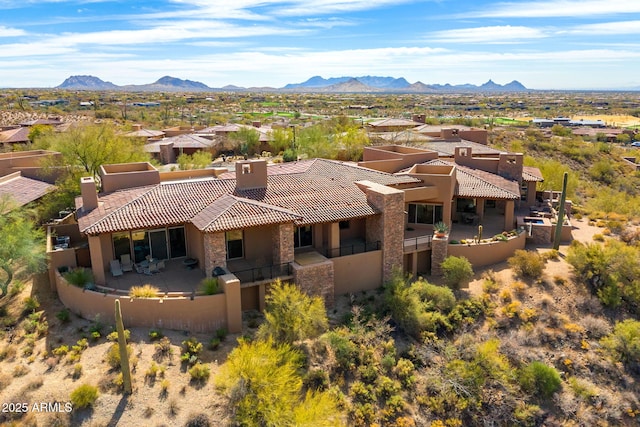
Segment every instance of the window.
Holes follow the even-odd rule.
[[[131,254],[130,236],[128,232],[124,232],[122,233],[115,233],[112,235],[114,250],[115,259],[120,259],[121,256],[127,254]]]
[[[139,230],[131,233],[132,240],[134,249],[134,262],[138,263],[143,261],[147,255],[151,255],[148,232],[145,230]]]
[[[227,259],[234,259],[243,258],[244,254],[243,249],[243,230],[233,230],[225,233],[227,252]]]
[[[312,246],[313,242],[313,235],[312,226],[309,225],[307,226],[296,227],[294,234],[294,248],[303,247],[307,247]]]
[[[186,256],[186,250],[185,231],[184,227],[169,228],[169,239],[170,257],[173,258],[182,257]]]
[[[442,205],[424,204],[415,204],[411,203],[408,207],[408,223],[423,224],[434,224],[437,222],[442,221],[443,217],[443,209]]]
[[[339,229],[349,229],[350,227],[350,221],[346,220],[344,221],[340,221],[339,224]]]

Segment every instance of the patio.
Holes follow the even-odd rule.
[[[107,284],[105,287],[127,292],[133,286],[141,286],[145,284],[149,284],[158,288],[163,292],[184,292],[191,293],[197,290],[201,281],[205,278],[205,273],[198,268],[189,269],[183,264],[182,259],[165,260],[165,268],[158,273],[149,275],[136,273],[135,269],[131,272],[126,272],[122,275],[117,277],[107,274]]]

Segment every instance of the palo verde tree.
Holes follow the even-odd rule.
[[[241,154],[249,156],[254,154],[258,148],[260,143],[260,133],[256,130],[252,128],[248,127],[240,127],[239,131],[230,134],[230,138],[237,146]]]
[[[74,205],[74,198],[80,193],[79,188],[80,177],[89,176],[98,178],[100,168],[103,164],[124,163],[149,160],[148,154],[144,150],[144,143],[136,138],[128,138],[118,134],[112,125],[102,124],[100,125],[84,125],[73,128],[66,132],[47,134],[38,139],[34,145],[38,148],[52,150],[61,153],[60,157],[52,161],[48,165],[58,176],[56,183],[57,191],[44,197],[39,208],[39,218],[49,218],[59,211]]]
[[[7,294],[16,272],[23,267],[25,272],[34,273],[43,271],[45,267],[45,249],[43,232],[36,228],[29,212],[24,210],[11,209],[15,207],[7,197],[0,199],[0,245],[0,283],[0,298],[4,298]]]

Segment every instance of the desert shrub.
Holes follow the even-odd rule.
[[[182,341],[182,348],[180,360],[189,364],[192,365],[198,362],[198,358],[203,348],[203,346],[195,337],[191,337],[186,340]]]
[[[58,347],[53,349],[52,352],[55,356],[59,356],[60,357],[66,355],[69,351],[69,347],[66,345],[61,345]]]
[[[155,341],[159,340],[164,337],[164,336],[161,330],[157,329],[151,329],[148,334],[149,338],[151,341]]]
[[[209,379],[210,373],[210,368],[208,365],[198,362],[192,366],[188,371],[191,377],[191,380],[195,382],[204,382]]]
[[[64,323],[68,323],[70,320],[70,311],[66,308],[64,308],[64,309],[56,313],[56,318],[61,321],[60,322]]]
[[[31,313],[38,309],[40,306],[37,296],[32,296],[25,298],[23,302],[24,303],[23,312],[26,313]]]
[[[594,338],[599,339],[603,337],[611,332],[612,328],[608,321],[602,318],[596,317],[592,315],[584,315],[579,321],[582,326],[586,331],[588,335]]]
[[[200,284],[200,288],[205,295],[213,295],[218,293],[221,291],[219,285],[218,279],[215,277],[210,277],[202,280]]]
[[[129,292],[129,296],[133,298],[154,298],[158,296],[160,292],[159,288],[149,284],[145,284],[141,286],[132,286]]]
[[[109,348],[106,356],[106,360],[110,367],[114,369],[120,369],[120,364],[121,360],[120,355],[120,351],[118,343],[113,343]],[[133,351],[131,345],[127,345],[127,352],[130,357]]]
[[[519,380],[523,389],[530,393],[542,396],[544,398],[550,398],[555,392],[559,390],[562,382],[559,373],[555,368],[548,366],[542,362],[534,361],[529,364],[521,370],[521,374]]]
[[[106,336],[107,340],[111,342],[117,342],[118,340],[118,335],[117,331],[113,331]],[[130,341],[130,330],[126,329],[124,329],[124,336],[126,341]]]
[[[14,366],[14,368],[11,374],[15,377],[20,377],[24,376],[30,372],[30,370],[27,366],[20,364],[18,364]]]
[[[265,321],[258,330],[257,337],[265,339],[270,338],[277,342],[284,342],[288,343],[317,336],[326,330],[328,325],[324,300],[318,296],[310,296],[301,291],[297,286],[277,281],[270,288],[269,293],[266,298]]]
[[[453,291],[449,288],[432,284],[425,281],[418,281],[414,284],[416,293],[418,294],[421,300],[425,302],[427,309],[432,310],[434,309],[446,313],[451,311],[455,305],[456,301]]]
[[[81,268],[75,268],[64,274],[63,276],[68,283],[78,287],[84,287],[89,284],[94,282],[94,278],[90,269],[79,267]]]
[[[471,263],[465,257],[447,256],[441,264],[445,281],[450,286],[458,287],[467,282],[473,277],[473,271]]]
[[[78,363],[76,364],[75,364],[73,369],[72,376],[73,379],[77,379],[81,377],[83,371],[83,367],[82,364]]]
[[[305,374],[303,381],[303,385],[308,389],[316,391],[322,391],[327,389],[329,385],[329,376],[325,370],[319,369],[311,369]]]
[[[516,250],[513,256],[508,259],[508,263],[518,276],[524,277],[537,278],[541,277],[544,267],[544,259],[536,252],[524,250]]]
[[[228,334],[228,332],[226,328],[220,328],[216,330],[216,336],[220,341],[224,341],[226,338]]]
[[[194,414],[190,415],[186,422],[185,427],[208,427],[211,425],[208,416],[205,414],[201,413],[199,414]]]
[[[291,149],[286,149],[283,153],[283,161],[285,162],[289,162],[296,161],[298,156],[296,151],[295,151]]]
[[[70,396],[70,400],[73,405],[74,409],[77,408],[79,409],[87,407],[92,406],[98,397],[98,391],[97,387],[87,384],[83,384],[72,391]]]
[[[632,319],[628,319],[621,322],[616,323],[612,333],[601,339],[601,343],[608,351],[615,360],[618,360],[635,369],[640,371],[640,321]]]
[[[162,360],[171,356],[173,352],[173,348],[172,348],[170,339],[167,337],[162,337],[159,341],[154,344],[154,348],[155,350],[154,355],[154,359],[158,360]]]
[[[209,341],[209,348],[212,350],[217,350],[219,347],[221,342],[219,338],[215,337]]]
[[[230,398],[230,403],[235,409],[235,423],[242,425],[329,425],[329,421],[337,422],[340,415],[335,397],[327,392],[308,392],[304,395],[301,394],[302,382],[299,370],[302,366],[303,356],[299,351],[292,349],[287,343],[277,344],[269,339],[250,342],[243,341],[232,351],[216,377],[216,385]]]

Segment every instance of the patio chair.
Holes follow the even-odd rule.
[[[133,271],[133,264],[131,260],[131,258],[129,254],[123,254],[120,259],[122,271],[124,272],[128,272]]]
[[[110,263],[110,270],[113,277],[122,276],[123,274],[122,267],[121,269],[120,262],[117,260],[111,260]]]
[[[142,265],[135,263],[133,265],[135,269],[138,274],[143,274],[144,272],[144,267]]]

